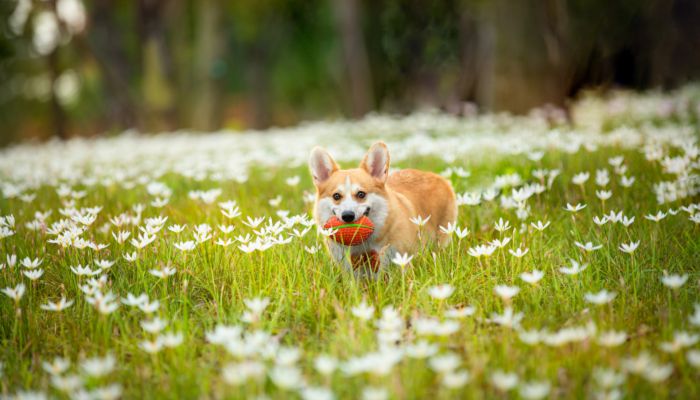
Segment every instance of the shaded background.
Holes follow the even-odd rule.
[[[361,116],[371,111],[406,113],[422,108],[436,108],[460,115],[478,110],[522,112],[547,103],[566,107],[567,100],[586,88],[669,88],[700,77],[700,0],[331,0],[123,0],[0,0],[0,145],[33,138],[88,136],[133,128],[147,132],[169,130],[255,129],[296,124],[303,120]]]

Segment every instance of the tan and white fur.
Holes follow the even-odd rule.
[[[389,174],[390,157],[387,145],[377,141],[368,151],[358,168],[342,170],[328,152],[318,146],[312,150],[309,161],[310,170],[317,190],[314,214],[317,225],[322,227],[332,215],[347,222],[353,222],[365,215],[374,223],[374,231],[368,240],[358,246],[345,246],[330,239],[325,240],[332,258],[352,271],[353,267],[349,258],[376,251],[380,258],[380,265],[386,265],[396,253],[415,253],[419,245],[419,228],[422,239],[435,240],[444,245],[451,239],[438,228],[456,222],[457,210],[455,195],[450,183],[438,174],[411,169],[403,169]],[[418,216],[431,219],[421,228],[409,220]]]

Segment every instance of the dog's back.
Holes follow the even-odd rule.
[[[413,206],[416,216],[426,218],[430,215],[430,219],[426,224],[426,231],[432,233],[438,233],[440,226],[446,227],[450,223],[455,223],[457,218],[457,207],[455,194],[449,182],[438,174],[412,169],[403,169],[390,174],[386,182],[387,187],[395,192],[404,196]]]

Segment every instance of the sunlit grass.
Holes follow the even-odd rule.
[[[537,183],[533,169],[561,170],[549,189],[528,198],[526,219],[520,221],[515,210],[503,207],[500,197],[511,195],[511,185],[503,185],[496,200],[460,206],[458,225],[471,233],[441,249],[425,242],[406,268],[388,264],[377,280],[360,280],[333,264],[323,248],[311,255],[305,248],[324,243],[315,230],[264,251],[242,252],[236,239],[228,248],[214,244],[215,240],[255,233],[243,223],[248,216],[281,219],[275,213],[282,208],[294,215],[312,212],[302,195],[313,187],[305,167],[254,169],[245,183],[189,180],[170,172],[158,178],[173,191],[163,208],[149,206],[153,199],[141,185],[127,191],[116,184],[72,187],[86,192],[74,207],[102,206],[95,222],[87,226],[83,238],[110,245],[104,250],[65,248],[45,241],[55,236],[25,228],[38,211],[53,210],[46,226],[62,218],[58,209],[71,207],[69,197],[59,198],[54,187],[42,186],[31,203],[15,197],[0,200],[1,215],[14,214],[16,233],[0,241],[5,268],[0,271],[0,289],[26,283],[26,294],[16,303],[8,295],[0,297],[1,389],[3,395],[29,389],[64,398],[40,364],[60,356],[72,361],[68,373],[82,374],[86,391],[118,382],[125,398],[248,398],[264,395],[283,399],[299,391],[280,388],[269,376],[276,362],[259,354],[268,375],[233,386],[224,380],[222,369],[239,358],[204,338],[219,324],[243,326],[246,331],[260,330],[271,333],[270,343],[296,347],[303,352],[298,364],[306,387],[327,387],[339,398],[358,398],[366,387],[385,388],[391,398],[460,398],[507,397],[491,383],[495,370],[515,372],[521,384],[512,395],[522,395],[527,382],[541,381],[551,384],[550,397],[592,397],[603,392],[591,374],[599,366],[625,372],[624,359],[646,351],[674,369],[668,378],[657,381],[629,372],[619,389],[628,398],[671,397],[698,398],[700,369],[689,364],[686,348],[670,353],[659,350],[677,331],[699,332],[688,319],[700,299],[700,225],[688,219],[694,213],[678,209],[698,201],[697,195],[659,206],[651,185],[671,178],[656,162],[648,161],[639,150],[611,146],[572,154],[548,150],[540,161],[523,156],[460,158],[450,163],[435,157],[408,157],[392,165],[442,172],[448,167],[465,167],[470,177],[450,176],[456,191],[480,191],[492,185],[498,176],[517,173],[524,182]],[[438,354],[454,353],[462,360],[458,370],[469,372],[469,381],[459,388],[447,388],[425,360],[406,357],[385,373],[347,374],[342,368],[325,377],[314,368],[315,356],[326,353],[343,362],[379,349],[376,320],[362,322],[350,310],[363,301],[375,308],[375,319],[388,305],[397,309],[406,327],[400,330],[399,348],[417,341],[416,317],[433,317],[445,322],[448,308],[474,306],[475,314],[459,319],[459,330],[444,337],[425,337],[439,348]],[[70,266],[91,266],[99,259],[116,261],[104,271],[103,292],[112,292],[120,299],[144,293],[161,305],[152,315],[168,321],[165,331],[183,334],[182,344],[149,355],[141,344],[158,336],[143,330],[141,320],[152,319],[137,308],[123,305],[110,314],[100,314],[80,289],[91,277],[73,274]],[[138,251],[129,241],[140,233],[137,225],[114,226],[109,219],[138,205],[145,205],[141,220],[162,215],[168,219],[152,243]],[[79,366],[86,357],[114,355],[117,367],[103,377],[86,377]],[[5,258],[14,253],[18,259],[39,257],[45,274],[35,282],[26,278],[19,261],[11,268]],[[256,322],[242,323],[246,298],[268,297],[271,303]],[[207,223],[213,228],[212,237],[189,251],[178,250],[173,244],[192,239],[194,226]],[[472,257],[468,249],[508,236],[512,241],[489,256]],[[595,171],[609,169],[611,198],[603,202],[596,197]],[[511,308],[524,317],[515,329],[492,323],[493,316]],[[637,179],[630,187],[623,187],[608,159],[623,155],[627,175]],[[629,227],[611,221],[599,227],[592,220],[614,211],[636,219]],[[606,331],[622,331],[628,336],[620,346],[603,347],[599,337]],[[187,197],[190,190],[222,189],[212,205]],[[432,299],[427,290],[438,284],[451,284],[455,292],[445,300]],[[45,311],[39,307],[64,296],[76,303],[62,312]],[[217,203],[235,199],[243,216],[228,220]],[[667,288],[660,279],[666,274],[688,275],[688,282],[676,289]],[[608,304],[594,305],[584,299],[604,289],[617,294]],[[520,292],[507,302],[493,292],[498,285],[519,286]],[[582,335],[558,344],[553,334],[565,328],[580,328]],[[521,334],[540,329],[550,343],[525,344]],[[573,260],[589,266],[575,276],[559,272]],[[524,282],[521,273],[540,270],[545,276],[535,284]],[[675,212],[656,223],[644,217],[670,208]],[[574,174],[589,171],[592,177],[581,186],[571,183]],[[176,274],[160,279],[148,271],[174,267]],[[619,250],[621,243],[641,242],[631,255]],[[132,236],[120,245],[111,234],[123,229]],[[574,242],[602,245],[601,249],[585,253]],[[500,234],[493,226],[501,218],[512,226]],[[173,233],[166,228],[175,223],[188,225],[183,232]],[[587,205],[578,212],[566,211],[566,203]],[[216,226],[233,223],[235,230],[225,235]],[[532,227],[536,221],[551,222],[542,232]],[[528,249],[523,257],[514,257],[507,250]],[[285,183],[293,175],[302,178],[296,187]],[[282,195],[280,207],[270,206],[268,200]],[[138,258],[130,263],[123,256],[137,250]],[[283,238],[290,237],[291,228],[284,228]]]

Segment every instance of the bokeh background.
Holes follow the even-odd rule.
[[[419,109],[434,108],[459,115],[482,110],[522,113],[547,103],[566,109],[567,101],[585,90],[604,91],[611,88],[666,89],[700,78],[700,0],[339,0],[18,0],[0,0],[0,145],[25,140],[113,134],[130,128],[148,132],[188,129],[199,131],[261,129],[272,126],[288,126],[307,120],[361,117],[369,112],[406,113]]]

